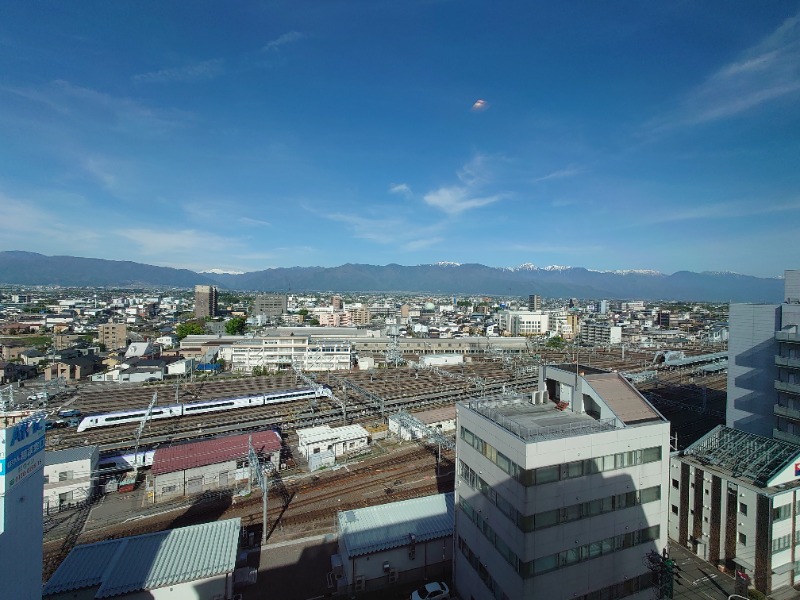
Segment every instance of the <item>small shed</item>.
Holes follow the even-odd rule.
[[[156,449],[148,483],[155,502],[180,496],[198,494],[210,490],[231,488],[238,482],[249,479],[248,445],[250,438],[254,449],[261,459],[271,462],[275,470],[279,468],[282,443],[280,435],[272,430],[229,436]]]
[[[450,579],[452,568],[452,540],[454,524],[454,493],[450,492],[386,504],[339,512],[337,516],[338,540],[338,553],[331,561],[338,592],[345,593],[372,591],[402,585],[413,581]]]
[[[412,413],[412,416],[429,429],[437,431],[441,433],[446,433],[454,431],[456,427],[456,414],[455,405],[452,405],[430,410]],[[388,426],[390,432],[404,440],[418,439],[420,436],[420,431],[415,430],[410,430],[403,425],[403,421],[394,415],[390,415],[388,419]]]
[[[188,598],[200,600],[230,600],[233,596],[233,582],[240,537],[241,519],[235,518],[142,535],[77,546],[72,550],[44,587],[41,594],[45,600],[120,598],[149,598],[153,600]]]
[[[312,455],[328,451],[333,453],[334,457],[337,457],[360,451],[368,447],[369,433],[362,425],[349,425],[333,428],[328,425],[297,430],[299,451],[308,461]]]

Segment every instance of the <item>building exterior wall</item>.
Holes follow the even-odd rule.
[[[195,318],[215,317],[217,314],[217,303],[218,293],[216,287],[207,285],[195,285]]]
[[[43,501],[43,509],[45,514],[58,510],[68,505],[83,502],[90,499],[95,492],[97,463],[99,454],[96,448],[92,457],[82,460],[44,466],[44,473],[45,479]]]
[[[42,512],[45,424],[43,419],[27,419],[0,431],[0,506],[0,564],[0,577],[2,581],[2,596],[19,600],[40,600],[42,577],[42,537],[43,533]]]
[[[777,397],[773,382],[776,378],[775,356],[778,352],[778,345],[775,339],[775,332],[780,329],[780,307],[776,305],[730,304],[729,358],[727,380],[726,426],[771,438],[775,424],[774,407]]]
[[[361,591],[368,592],[404,585],[414,581],[426,581],[449,580],[452,572],[452,535],[438,539],[414,544],[412,553],[411,545],[351,558],[347,557],[346,549],[340,543],[339,552],[346,559],[344,584],[356,587]],[[356,581],[360,579],[361,583],[356,586]]]
[[[711,468],[705,468],[675,455],[670,461],[669,524],[670,537],[713,565],[747,573],[754,587],[767,594],[778,588],[800,583],[800,570],[792,568],[800,557],[800,545],[798,503],[800,496],[796,488],[778,492],[774,489],[760,489]]]
[[[193,495],[213,490],[234,488],[238,483],[249,479],[249,468],[244,466],[242,461],[230,460],[206,466],[160,474],[153,476],[152,491],[156,503],[179,497]],[[279,452],[275,452],[269,458],[275,469],[279,469]]]
[[[286,295],[276,294],[262,294],[255,297],[252,309],[252,314],[257,315],[264,315],[271,319],[278,318],[287,312],[288,298]]]
[[[456,537],[455,580],[459,594],[477,600],[508,597],[572,598],[608,588],[614,598],[627,580],[631,588],[641,589],[630,598],[649,598],[652,590],[641,588],[651,575],[643,563],[646,553],[667,546],[668,422],[558,439],[527,443],[471,409],[458,404],[456,511]],[[569,463],[586,460],[636,463],[632,456],[646,456],[649,460],[594,474],[544,483],[544,477],[569,473]],[[559,514],[573,514],[624,504],[631,506],[544,527],[547,519]],[[543,479],[533,486],[522,473],[517,479],[506,472],[518,468]]]

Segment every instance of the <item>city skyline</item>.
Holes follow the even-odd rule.
[[[798,263],[797,224],[800,213],[800,1],[758,4],[710,2],[660,6],[629,3],[550,5],[420,1],[403,3],[249,3],[245,5],[97,3],[6,6],[0,33],[0,137],[0,199],[6,224],[0,249],[122,260],[201,271],[252,272],[274,267],[376,264],[478,263],[496,267],[568,265],[600,270],[725,271],[774,278]]]

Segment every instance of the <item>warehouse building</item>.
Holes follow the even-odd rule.
[[[76,546],[48,581],[41,593],[45,600],[84,600],[114,597],[121,598],[158,600],[180,598],[190,598],[198,600],[231,600],[233,596],[233,582],[241,529],[241,520],[236,518],[143,535],[127,537],[90,544]]]
[[[452,539],[454,523],[454,495],[450,492],[381,505],[339,512],[337,516],[338,542],[338,553],[332,557],[333,576],[338,592],[343,593],[372,591],[404,585],[414,581],[450,579],[452,568]]]
[[[369,433],[362,425],[350,425],[333,428],[327,425],[308,428],[297,430],[298,440],[298,449],[307,461],[311,462],[313,455],[328,452],[332,453],[334,459],[344,455],[361,451],[368,447]]]
[[[84,446],[70,448],[58,451],[45,452],[44,475],[44,487],[43,508],[44,514],[49,514],[89,500],[94,494],[96,490],[96,481],[99,453],[99,446]]]
[[[230,436],[156,449],[150,474],[147,484],[153,502],[158,502],[182,496],[198,494],[211,490],[232,488],[238,483],[249,479],[248,449],[251,438],[253,448],[262,461],[269,461],[276,470],[280,467],[281,437],[277,432],[270,430],[249,434]]]
[[[780,588],[800,583],[800,565],[797,561],[800,550],[800,509],[800,446],[720,425],[671,459],[669,537],[711,563],[733,572],[746,574],[753,586],[767,595]]]

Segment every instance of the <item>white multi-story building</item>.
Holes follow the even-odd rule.
[[[250,373],[255,366],[276,370],[290,368],[294,364],[299,365],[301,369],[311,371],[350,369],[354,361],[352,346],[350,342],[339,340],[317,340],[302,336],[282,336],[247,340],[239,340],[219,347],[219,355],[230,365],[232,370]]]
[[[800,544],[797,526],[800,515],[798,492],[800,488],[800,446],[723,426],[719,426],[671,459],[671,473],[669,529],[670,538],[717,566],[746,574],[754,587],[767,595],[778,588],[797,584],[800,580],[797,560]]]
[[[549,317],[549,313],[526,311],[502,311],[497,313],[498,326],[507,333],[512,336],[544,335],[550,328]]]
[[[622,327],[618,326],[610,325],[606,323],[596,323],[582,322],[580,330],[580,338],[582,343],[595,346],[600,345],[618,344],[622,342]]]
[[[652,578],[644,559],[649,552],[662,550],[667,544],[667,500],[669,476],[669,423],[620,375],[572,365],[564,368],[543,366],[539,391],[530,396],[485,398],[457,404],[457,464],[454,581],[459,596],[477,600],[531,598],[570,599],[607,598],[650,599]]]

